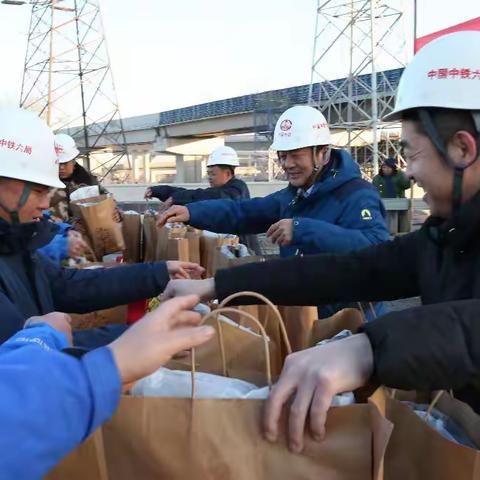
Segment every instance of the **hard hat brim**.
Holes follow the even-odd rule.
[[[53,188],[64,189],[65,185],[60,179],[56,180],[49,178],[42,178],[38,176],[39,175],[30,177],[28,174],[24,175],[13,175],[9,173],[7,174],[2,174],[0,171],[0,177],[7,178],[32,183],[49,187]]]

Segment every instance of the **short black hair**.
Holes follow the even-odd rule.
[[[217,166],[223,170],[229,170],[231,172],[232,176],[235,175],[235,167],[234,167],[230,165],[226,165],[221,164],[217,165],[214,166]]]
[[[479,135],[476,129],[472,116],[471,111],[458,109],[432,108],[427,108],[430,114],[433,122],[437,129],[440,136],[445,144],[446,146],[456,133],[457,132],[463,130],[469,133],[477,139],[478,139]],[[402,113],[402,120],[412,121],[416,123],[419,133],[426,134],[426,133],[423,127],[417,110],[412,109]]]

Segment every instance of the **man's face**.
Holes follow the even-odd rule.
[[[220,187],[226,184],[232,177],[231,172],[227,169],[223,169],[216,165],[207,168],[207,174],[210,186],[213,187]]]
[[[382,165],[382,172],[384,176],[391,176],[393,173],[393,168],[387,165]]]
[[[309,186],[314,170],[313,155],[313,148],[309,147],[294,150],[278,152],[279,162],[286,174],[287,179],[292,186],[299,188]],[[317,165],[321,171],[323,167],[323,160],[325,156],[323,150],[317,149]]]
[[[453,176],[453,170],[447,166],[427,136],[418,132],[417,123],[412,121],[403,121],[402,126],[402,138],[401,142],[404,152],[404,156],[407,162],[407,167],[406,172],[407,176],[414,178],[418,186],[424,189],[426,193],[425,199],[430,208],[432,215],[448,218],[452,212]]]
[[[19,215],[20,223],[28,223],[42,218],[42,211],[49,208],[50,200],[50,188],[45,186],[29,183],[30,187],[30,193],[26,203],[19,211]],[[25,182],[17,180],[4,178],[0,180],[0,200],[8,209],[13,210],[17,209],[24,189]],[[0,217],[11,223],[10,215],[0,207]]]
[[[68,162],[59,164],[59,176],[61,180],[67,179],[71,177],[73,173],[76,161],[75,159]]]

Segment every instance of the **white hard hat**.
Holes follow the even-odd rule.
[[[76,146],[75,141],[72,137],[66,134],[56,134],[55,137],[55,148],[57,153],[58,159],[60,164],[69,162],[77,157],[80,153]]]
[[[285,111],[277,121],[274,132],[274,140],[271,149],[278,151],[288,151],[311,146],[329,145],[331,142],[331,137],[329,127],[325,118],[321,112],[310,106],[294,106]]]
[[[0,177],[5,177],[57,188],[66,188],[59,178],[58,161],[54,145],[54,134],[43,120],[33,113],[19,108],[13,109],[0,109]]]
[[[228,165],[234,167],[238,167],[239,163],[238,156],[236,152],[233,148],[226,146],[222,146],[215,149],[210,155],[207,162],[207,167],[218,165]]]
[[[479,57],[480,47],[480,32],[474,31],[462,31],[443,36],[426,45],[415,55],[411,63],[405,68],[399,84],[394,111],[385,116],[383,120],[390,121],[401,119],[402,112],[410,109],[434,107],[451,109],[480,110],[480,97],[479,93],[480,71]]]

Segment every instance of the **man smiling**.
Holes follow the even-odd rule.
[[[163,224],[168,221],[188,223],[193,226],[217,232],[242,234],[267,232],[267,236],[280,247],[280,253],[282,257],[320,253],[346,253],[384,241],[389,238],[384,219],[384,209],[377,191],[372,185],[362,179],[359,168],[346,151],[330,148],[331,138],[329,127],[322,113],[309,106],[295,106],[284,112],[276,124],[272,149],[277,151],[278,161],[288,177],[289,184],[287,188],[262,198],[238,201],[218,200],[198,202],[184,206],[173,206],[160,217],[159,223]],[[322,306],[320,316],[325,317],[348,305],[346,304]]]

